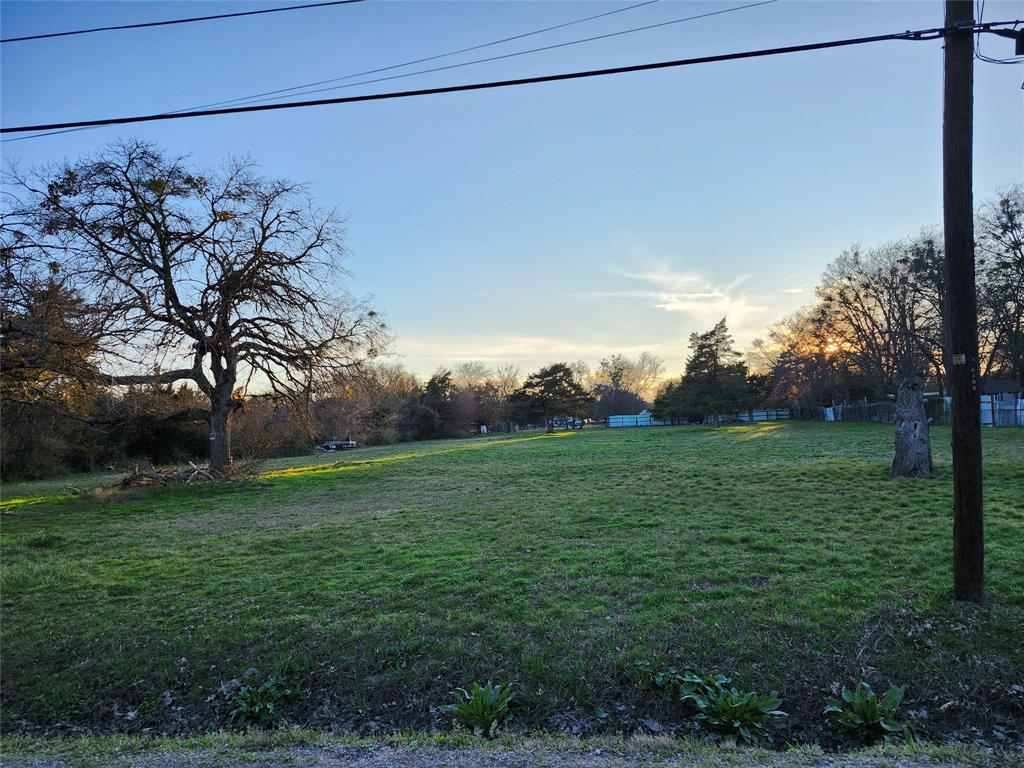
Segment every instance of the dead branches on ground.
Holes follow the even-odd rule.
[[[149,465],[136,464],[130,467],[110,467],[114,471],[124,473],[124,477],[113,486],[123,488],[152,486],[169,487],[182,487],[199,484],[223,484],[252,481],[258,476],[261,462],[257,461],[245,461],[233,463],[227,470],[220,470],[207,466],[199,466],[190,460],[187,465],[161,469],[157,469]]]

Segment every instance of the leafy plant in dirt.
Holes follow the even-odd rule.
[[[680,689],[680,698],[685,701],[690,694],[704,694],[716,688],[721,688],[731,683],[731,678],[720,674],[703,674],[698,671],[690,670],[676,677],[676,683]]]
[[[233,707],[229,714],[230,722],[246,725],[251,724],[263,727],[268,727],[274,724],[281,718],[283,705],[296,694],[280,677],[270,676],[258,684],[243,685],[238,691],[233,701]]]
[[[676,666],[670,666],[657,669],[652,662],[647,660],[641,660],[633,662],[633,670],[637,687],[641,689],[670,689],[679,685],[681,674]]]
[[[632,663],[632,667],[633,675],[636,681],[636,687],[642,690],[647,689],[653,686],[654,670],[652,662],[645,660],[637,660]]]
[[[911,741],[913,737],[909,726],[897,721],[896,716],[906,690],[906,686],[892,686],[880,698],[866,681],[860,681],[852,691],[843,686],[840,697],[827,700],[824,712],[831,724],[858,733],[870,741],[876,741],[881,738],[887,741]]]
[[[147,697],[141,701],[137,708],[138,713],[144,716],[149,714],[155,710],[157,703],[155,699],[151,697]]]
[[[704,686],[716,684],[723,685],[730,683],[730,678],[722,675],[703,675],[691,670],[680,671],[677,666],[655,667],[652,662],[644,660],[634,662],[633,666],[638,688],[643,689],[657,689],[669,691],[678,691],[681,696],[699,690]]]
[[[786,713],[778,709],[783,700],[774,693],[764,696],[754,691],[744,692],[730,685],[730,678],[717,674],[707,675],[691,671],[682,676],[681,687],[681,700],[698,711],[693,718],[711,730],[746,744],[757,744],[767,733],[768,726],[774,718],[786,717]]]
[[[510,717],[510,706],[515,694],[511,685],[492,685],[489,680],[484,686],[474,682],[469,691],[459,688],[452,692],[456,702],[443,708],[452,715],[454,720],[477,735],[493,738],[499,726]]]

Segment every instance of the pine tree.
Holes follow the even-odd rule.
[[[560,416],[582,416],[593,401],[593,397],[582,387],[570,367],[564,363],[557,363],[543,368],[528,377],[521,388],[510,399],[513,410],[519,419],[526,421],[537,419],[542,419],[549,432],[553,430],[553,419]]]
[[[667,387],[655,402],[655,415],[660,418],[686,417],[692,422],[703,421],[710,417],[715,424],[722,413],[730,413],[747,406],[749,398],[747,379],[747,367],[740,353],[733,348],[733,341],[723,317],[709,332],[691,334],[689,341],[691,351],[684,374],[678,382]]]

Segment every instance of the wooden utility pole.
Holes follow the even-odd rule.
[[[955,599],[982,602],[984,590],[984,555],[978,337],[973,220],[972,167],[973,135],[973,0],[946,0],[945,7],[944,86],[943,139],[943,183],[945,271],[951,369],[948,373],[952,399],[952,449],[954,484],[954,592]]]

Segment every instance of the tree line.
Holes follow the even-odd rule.
[[[261,177],[249,161],[233,161],[218,169],[200,169],[143,141],[113,143],[92,157],[23,173],[12,167],[4,174],[0,212],[0,374],[2,466],[4,477],[37,477],[143,458],[159,463],[208,457],[213,470],[228,471],[234,455],[269,456],[308,452],[317,441],[346,437],[365,443],[456,437],[519,425],[548,426],[563,417],[599,420],[653,406],[657,415],[694,422],[765,404],[792,407],[799,416],[832,402],[891,397],[913,376],[944,392],[946,367],[941,244],[934,232],[869,249],[851,248],[827,266],[812,305],[780,322],[745,357],[736,351],[724,319],[708,332],[692,334],[685,373],[665,382],[663,361],[653,354],[611,355],[592,370],[583,361],[554,362],[524,376],[515,366],[466,362],[440,369],[424,381],[386,358],[392,336],[376,310],[347,290],[343,224],[336,212],[319,208],[302,185]],[[1018,184],[978,211],[978,275],[983,374],[1024,378],[1024,195]]]
[[[816,289],[813,303],[771,327],[765,340],[756,341],[750,359],[754,370],[768,377],[768,400],[806,412],[817,407],[863,399],[882,400],[896,395],[901,382],[916,375],[940,396],[947,394],[947,371],[950,364],[944,319],[945,292],[941,233],[926,231],[914,237],[869,248],[850,248],[828,265]],[[981,376],[1024,381],[1024,186],[1013,185],[982,206],[976,216],[976,252]]]
[[[309,391],[306,403],[299,404],[260,394],[236,396],[231,418],[233,457],[255,459],[310,454],[319,442],[348,438],[365,445],[448,438],[530,427],[553,427],[556,418],[599,419],[621,412],[635,412],[649,405],[643,393],[653,393],[664,367],[660,359],[646,352],[635,359],[613,354],[592,370],[583,361],[552,363],[524,377],[515,365],[488,366],[478,361],[440,368],[426,380],[395,363],[375,360],[341,370]],[[0,431],[4,448],[0,470],[5,478],[36,478],[142,462],[163,465],[207,458],[210,429],[205,394],[186,384],[143,383],[126,386],[67,382],[44,395],[12,392],[14,381],[4,378],[4,416]],[[5,340],[16,350],[17,336]]]
[[[798,417],[810,417],[817,408],[865,399],[873,401],[894,399],[905,382],[916,381],[919,394],[928,388],[941,397],[947,392],[946,373],[950,364],[943,310],[945,295],[941,234],[925,231],[918,236],[866,249],[858,247],[843,252],[826,267],[811,304],[770,327],[766,338],[755,340],[746,357],[735,349],[724,318],[707,332],[691,334],[685,374],[666,384],[655,400],[655,416],[699,421],[762,405],[791,408]],[[981,207],[977,214],[977,275],[982,376],[1024,381],[1024,187],[1015,184]]]
[[[951,361],[944,307],[946,295],[940,234],[926,231],[917,236],[867,249],[850,248],[829,264],[815,290],[814,302],[771,327],[767,339],[755,341],[746,360],[734,347],[724,319],[708,332],[691,334],[685,374],[665,386],[655,400],[654,414],[660,418],[700,423],[761,405],[790,408],[797,418],[811,418],[822,407],[862,400],[893,402],[897,437],[893,471],[906,476],[926,476],[933,470],[925,395],[932,390],[940,402],[947,389],[947,373]],[[1024,187],[1015,184],[981,207],[976,216],[977,280],[981,376],[1024,381]]]
[[[217,169],[204,169],[138,139],[111,144],[93,156],[24,173],[14,166],[4,172],[0,213],[0,301],[3,473],[6,478],[42,476],[141,457],[158,463],[208,456],[212,470],[226,473],[236,455],[276,455],[308,451],[316,441],[344,435],[369,443],[459,436],[512,423],[550,425],[556,417],[599,415],[642,404],[664,368],[653,355],[609,357],[592,373],[583,364],[555,363],[522,378],[514,367],[465,363],[438,371],[425,382],[385,359],[391,333],[373,308],[347,290],[343,223],[335,211],[320,209],[302,185],[260,176],[251,161],[232,161]]]

